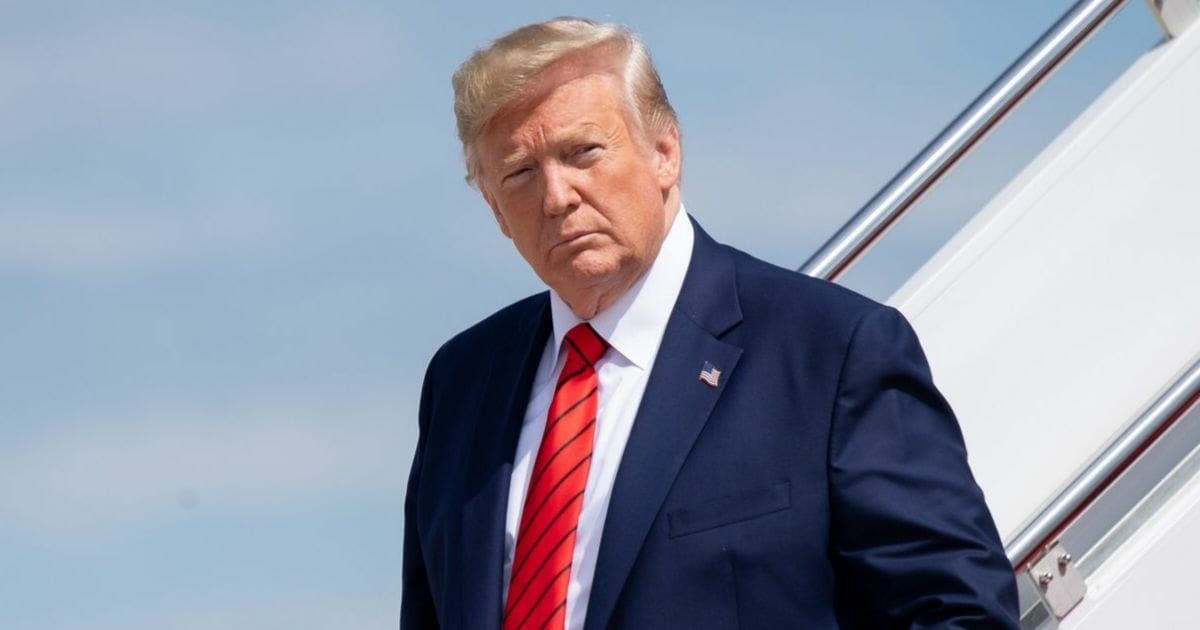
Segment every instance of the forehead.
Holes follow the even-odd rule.
[[[538,145],[596,128],[608,132],[625,122],[626,104],[622,84],[618,77],[606,72],[590,72],[562,77],[556,81],[539,81],[499,110],[487,126],[483,135],[484,144],[497,151],[506,152],[532,145]]]

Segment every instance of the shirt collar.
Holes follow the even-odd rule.
[[[592,318],[589,323],[614,349],[634,365],[644,370],[650,369],[685,277],[691,257],[694,241],[694,231],[685,209],[681,206],[660,248],[658,255],[645,274],[618,300]],[[566,333],[582,321],[556,292],[551,289],[550,297],[556,357],[559,353]]]

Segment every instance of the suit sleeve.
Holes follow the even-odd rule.
[[[842,367],[833,414],[829,448],[832,548],[839,610],[852,617],[842,621],[852,627],[971,628],[1017,628],[1016,582],[982,495],[968,467],[962,435],[951,409],[932,383],[931,374],[914,331],[898,311],[885,306],[866,313],[855,326]]]
[[[417,508],[419,500],[420,477],[432,410],[432,385],[435,357],[427,371],[422,390],[419,411],[419,435],[408,481],[405,502],[400,630],[418,630],[438,627],[438,621],[425,566],[418,528]]]

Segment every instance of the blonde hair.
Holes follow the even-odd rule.
[[[496,113],[519,93],[524,86],[553,64],[572,54],[614,44],[618,54],[624,54],[622,67],[626,94],[645,138],[653,137],[678,124],[676,116],[645,46],[633,32],[620,24],[602,23],[578,17],[561,17],[544,22],[521,27],[497,39],[487,46],[474,52],[453,74],[454,107],[459,138],[463,146],[468,182],[477,185],[480,172],[474,144]]]

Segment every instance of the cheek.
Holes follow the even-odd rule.
[[[508,230],[508,236],[524,257],[529,258],[542,248],[543,224],[540,211],[533,211],[529,205],[509,206],[504,215]]]
[[[623,214],[627,222],[631,219],[637,220],[635,215],[640,214],[658,197],[656,185],[648,170],[635,160],[625,160],[618,164],[612,164],[590,180],[591,188],[603,199],[608,197],[617,207],[612,209]]]
[[[528,233],[531,225],[535,222],[538,214],[536,202],[533,195],[524,190],[507,192],[501,197],[499,206],[505,222],[507,223],[515,238]]]
[[[521,249],[529,249],[538,243],[540,230],[536,221],[530,218],[530,215],[523,215],[514,216],[510,222],[511,237]]]

